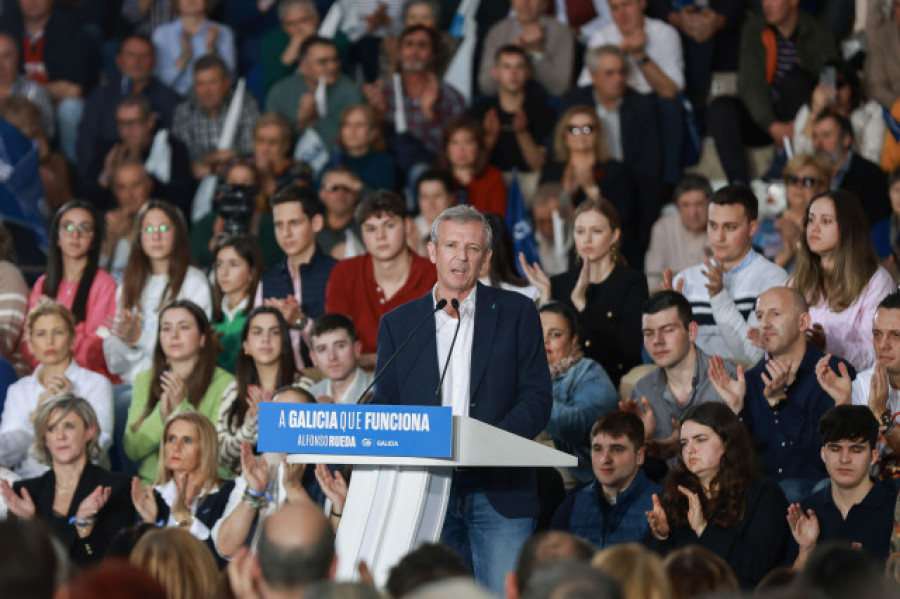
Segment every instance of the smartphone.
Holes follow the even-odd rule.
[[[821,71],[820,74],[819,82],[830,86],[835,89],[836,85],[836,68],[833,66],[824,66]]]

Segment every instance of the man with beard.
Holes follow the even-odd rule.
[[[878,165],[853,152],[854,136],[851,123],[846,117],[826,110],[816,118],[813,127],[813,143],[816,155],[833,169],[831,190],[841,189],[853,193],[861,202],[869,224],[874,224],[891,215],[891,209],[888,194],[886,178]]]

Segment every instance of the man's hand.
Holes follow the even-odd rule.
[[[387,108],[387,104],[381,91],[382,83],[380,78],[370,84],[363,84],[362,89],[364,98],[369,105],[383,117]],[[402,103],[402,98],[395,98],[395,102]]]
[[[801,550],[809,551],[814,547],[820,532],[818,521],[814,511],[810,508],[805,515],[799,503],[794,503],[788,506],[787,520],[793,536]]]
[[[294,296],[288,296],[284,299],[270,298],[265,300],[264,305],[278,309],[289,326],[293,326],[295,322],[305,316],[301,309],[297,300]]]
[[[420,96],[420,108],[427,121],[433,121],[435,117],[434,110],[440,94],[440,83],[434,73],[429,73],[426,77],[425,84]],[[397,101],[402,101],[402,99],[397,99]]]
[[[876,419],[880,421],[882,413],[887,409],[887,405],[890,385],[887,371],[883,363],[876,361],[874,371],[870,381],[870,392],[868,402],[869,407]]]
[[[646,34],[643,27],[639,27],[628,35],[623,37],[620,46],[625,53],[633,55],[640,55],[645,53],[645,48],[647,43]]]
[[[807,342],[821,351],[826,351],[827,339],[823,326],[819,323],[813,323],[811,327],[806,332]]]
[[[815,369],[817,380],[822,389],[833,399],[836,405],[848,405],[851,403],[852,391],[852,382],[846,365],[843,361],[838,364],[838,374],[831,369],[830,364],[831,354],[826,354],[817,363]]]
[[[237,599],[260,599],[260,595],[257,587],[257,583],[254,577],[254,554],[250,551],[249,547],[241,547],[233,556],[227,567],[228,582],[232,593]]]
[[[485,136],[485,144],[487,149],[492,149],[496,144],[500,134],[501,126],[496,108],[492,108],[486,112],[482,123]]]
[[[711,382],[719,395],[732,410],[736,415],[743,409],[746,390],[746,383],[743,370],[740,364],[737,368],[737,379],[732,379],[725,368],[724,361],[720,356],[714,355],[709,362],[708,374]]]
[[[794,122],[783,122],[775,121],[769,127],[768,132],[777,148],[784,148],[784,138],[786,137],[792,141]]]
[[[668,537],[670,530],[666,514],[660,502],[657,494],[652,494],[652,510],[645,512],[648,522],[650,530],[654,537],[659,540],[664,540]]]
[[[673,271],[669,268],[664,268],[661,284],[661,289],[669,291],[675,291],[681,294],[684,286],[684,279],[682,278],[677,281],[677,283],[674,283],[674,278]]]
[[[656,426],[656,421],[655,414],[646,397],[642,396],[639,403],[637,399],[627,399],[619,402],[619,410],[626,412],[630,412],[638,416],[641,420],[644,426],[645,440],[653,439]]]
[[[299,99],[297,113],[296,117],[298,130],[302,130],[316,123],[318,116],[315,97],[313,93],[308,92],[301,95]]]
[[[719,263],[715,263],[712,259],[707,257],[704,260],[705,269],[701,269],[701,274],[707,278],[707,282],[706,287],[709,293],[710,298],[714,297],[724,289],[724,267]]]
[[[791,384],[793,378],[792,367],[792,361],[782,362],[773,358],[766,363],[765,372],[761,373],[761,378],[764,384],[763,393],[769,404],[773,406],[779,401],[786,398],[785,388]]]
[[[521,26],[521,31],[519,35],[516,39],[516,43],[529,54],[542,51],[544,43],[544,32],[539,22],[525,24]]]

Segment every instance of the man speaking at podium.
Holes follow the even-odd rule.
[[[427,251],[437,270],[437,284],[431,292],[382,316],[378,332],[376,382],[372,403],[451,406],[455,415],[465,415],[532,440],[547,425],[552,405],[551,383],[539,317],[533,303],[521,294],[478,284],[478,275],[491,256],[491,229],[482,215],[470,206],[455,206],[444,211],[433,223]],[[473,569],[476,579],[502,596],[504,575],[513,568],[520,547],[533,531],[538,508],[535,470],[531,468],[457,468],[454,472],[441,541],[458,551]]]

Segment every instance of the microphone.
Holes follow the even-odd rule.
[[[359,403],[374,386],[388,368],[399,355],[408,343],[412,340],[415,335],[429,319],[433,318],[434,314],[445,307],[448,301],[442,297],[437,303],[433,311],[418,323],[416,327],[412,330],[404,340],[398,347],[390,358],[376,375],[371,382],[355,402]]]
[[[435,392],[435,399],[437,400],[441,393],[443,381],[447,372],[451,358],[453,349],[461,326],[461,315],[459,311],[459,303],[456,298],[452,298],[450,302],[452,307],[456,311],[457,317],[457,324],[448,353],[437,388]]]

